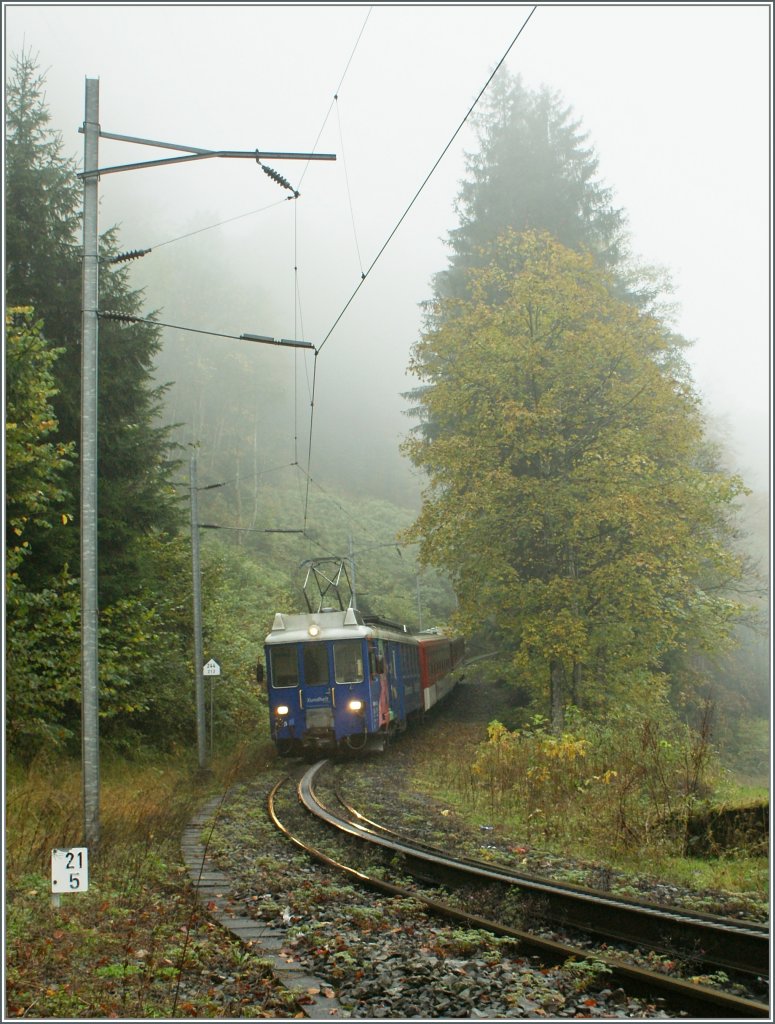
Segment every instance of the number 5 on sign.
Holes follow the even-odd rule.
[[[88,848],[72,848],[70,849],[58,849],[52,850],[52,893],[79,892],[84,892],[88,890]]]

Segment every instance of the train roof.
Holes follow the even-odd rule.
[[[276,613],[270,633],[266,636],[265,644],[306,642],[318,639],[322,640],[355,639],[359,637],[380,636],[408,640],[415,639],[405,626],[372,616],[363,617],[356,609],[350,608],[344,610],[328,610],[310,613],[296,614]]]
[[[342,610],[326,609],[316,612],[290,614],[276,613],[270,633],[265,638],[265,644],[309,642],[319,640],[355,639],[359,637],[374,637],[386,639],[399,640],[423,646],[431,646],[438,643],[449,642],[452,638],[442,629],[434,627],[416,633],[408,629],[406,625],[374,615],[362,615],[357,609],[350,608]],[[318,628],[310,633],[311,626]]]

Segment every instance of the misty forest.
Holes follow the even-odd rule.
[[[99,324],[99,609],[100,733],[103,746],[118,757],[150,757],[195,749],[195,705],[189,473],[195,458],[201,543],[204,656],[218,659],[223,675],[213,712],[216,744],[236,735],[267,734],[265,699],[254,668],[276,611],[303,611],[304,563],[313,558],[348,556],[359,608],[420,629],[445,624],[465,637],[469,655],[485,654],[480,675],[508,690],[515,724],[543,719],[554,736],[629,716],[692,732],[710,727],[715,756],[726,769],[762,784],[768,776],[767,498],[741,479],[692,384],[687,343],[674,328],[665,273],[640,263],[578,115],[551,89],[532,90],[504,71],[495,80],[473,116],[476,144],[466,161],[446,239],[448,258],[431,282],[409,368],[413,386],[394,400],[397,427],[368,436],[355,423],[346,445],[326,445],[326,415],[351,415],[347,393],[316,422],[312,462],[308,463],[310,357],[287,353],[255,370],[255,349],[165,329],[154,321],[218,328],[216,307],[240,311],[240,282],[226,257],[180,268],[174,245],[159,252],[150,305],[143,263],[122,260],[121,228],[104,230],[100,245],[100,309],[125,315]],[[42,71],[30,53],[21,53],[8,70],[6,121],[6,734],[10,758],[26,766],[42,755],[77,758],[80,747],[79,475],[82,197],[78,163],[51,125]],[[348,369],[347,390],[367,395],[376,368],[356,361]]]

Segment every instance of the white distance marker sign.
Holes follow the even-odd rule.
[[[81,848],[59,849],[52,850],[52,893],[61,893],[84,892],[88,890],[88,848],[82,847]]]

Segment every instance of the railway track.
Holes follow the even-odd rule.
[[[468,858],[452,857],[435,847],[412,840],[367,818],[345,801],[337,790],[336,798],[348,814],[347,818],[336,815],[317,798],[314,787],[314,776],[310,776],[308,790],[302,801],[313,814],[330,818],[329,823],[385,847],[394,854],[401,853],[407,860],[409,873],[427,874],[429,869],[438,878],[478,878],[511,886],[541,901],[541,915],[553,923],[623,942],[644,945],[659,952],[674,953],[677,946],[704,965],[754,977],[767,977],[769,970],[769,927],[761,923],[732,921],[716,915],[664,907],[647,901],[630,899],[590,888],[559,882]]]
[[[514,887],[540,903],[542,918],[588,933],[659,950],[668,949],[674,954],[680,944],[690,958],[763,980],[767,979],[769,959],[768,932],[764,925],[728,921],[711,915],[686,913],[565,884],[559,884],[482,862],[452,857],[438,849],[412,841],[368,819],[335,794],[342,812],[335,811],[317,795],[316,786],[327,762],[323,760],[309,769],[297,783],[298,800],[311,815],[342,835],[368,844],[390,859],[398,857],[403,871],[433,885],[469,883]],[[279,783],[268,799],[271,820],[294,844],[316,859],[379,891],[421,900],[430,911],[503,936],[517,939],[521,945],[553,963],[590,958],[590,950],[558,942],[490,920],[372,875],[338,861],[308,844],[281,821],[274,805]],[[702,1016],[767,1018],[770,1010],[766,1004],[634,966],[595,952],[594,959],[605,963],[619,983],[635,994],[661,997],[684,1011]]]

